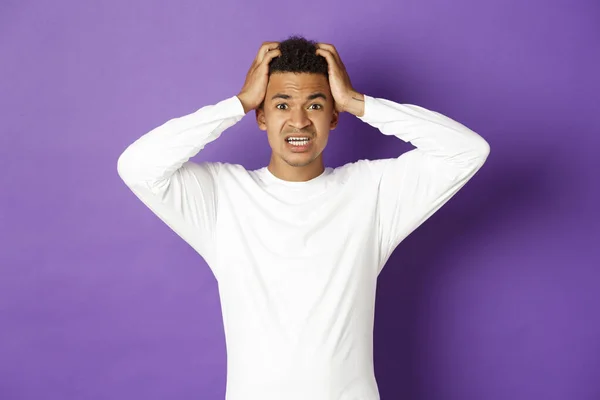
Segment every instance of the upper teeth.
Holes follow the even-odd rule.
[[[296,137],[291,137],[286,140],[291,141],[308,141],[309,139],[310,138]]]

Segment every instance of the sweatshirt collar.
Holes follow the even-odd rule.
[[[302,189],[309,188],[313,188],[321,185],[333,169],[329,167],[325,167],[324,171],[319,175],[307,181],[301,181],[297,182],[291,181],[287,181],[279,178],[272,174],[267,167],[264,167],[259,170],[261,176],[266,183],[287,186],[285,187]]]

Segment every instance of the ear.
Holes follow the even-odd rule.
[[[332,117],[330,125],[330,130],[334,130],[336,127],[339,121],[339,112],[336,110],[334,110],[332,114]]]
[[[267,130],[266,119],[265,120],[264,108],[258,108],[254,110],[256,111],[255,112],[257,124],[260,130],[265,131]]]

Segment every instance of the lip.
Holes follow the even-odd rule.
[[[286,146],[286,147],[295,153],[299,153],[308,151],[312,146],[313,144],[313,140],[311,137],[306,145],[298,146],[300,145],[294,145],[286,141],[285,140]]]

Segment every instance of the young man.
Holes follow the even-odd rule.
[[[204,258],[218,281],[227,347],[227,400],[379,400],[373,366],[373,323],[377,276],[397,245],[444,204],[481,168],[489,153],[489,145],[483,138],[454,120],[421,107],[368,96],[356,91],[334,46],[294,37],[282,42],[263,43],[239,94],[169,121],[140,137],[123,152],[118,161],[118,174],[137,197]],[[392,159],[362,160],[336,168],[324,167],[322,156],[330,131],[336,127],[340,112],[349,112],[383,133],[413,144],[416,148]],[[272,153],[269,166],[249,171],[240,165],[215,162],[194,163],[188,160],[254,108],[259,129],[266,131]]]

